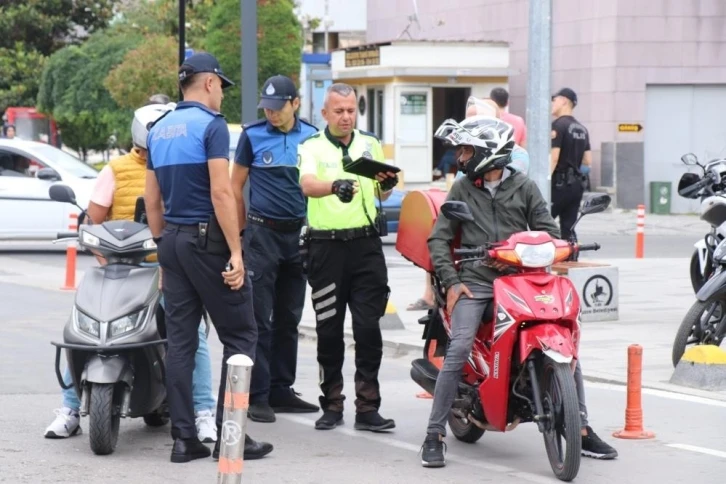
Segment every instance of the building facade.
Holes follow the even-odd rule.
[[[649,205],[650,181],[672,182],[674,191],[680,176],[686,169],[678,160],[683,153],[694,152],[700,159],[726,155],[726,124],[722,120],[726,105],[726,3],[719,0],[553,0],[552,37],[552,90],[567,86],[575,90],[580,98],[574,115],[589,128],[593,145],[594,165],[591,178],[593,186],[612,187],[617,192],[616,205],[631,209],[641,202]],[[528,52],[528,0],[450,0],[446,2],[426,0],[367,0],[367,43],[387,42],[396,38],[438,40],[456,39],[505,41],[509,43],[510,63],[513,73],[510,77],[510,111],[525,117]],[[671,195],[673,212],[696,211],[697,203]]]

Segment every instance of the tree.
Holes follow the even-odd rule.
[[[130,147],[130,126],[133,113],[132,109],[123,109],[118,106],[104,86],[104,81],[112,69],[123,61],[125,54],[135,48],[142,39],[110,32],[100,32],[90,37],[88,41],[81,46],[68,46],[51,56],[43,72],[38,98],[38,110],[53,116],[63,133],[64,142],[69,146],[84,154],[89,150],[102,150],[107,148],[107,140],[114,133],[121,146]]]
[[[9,106],[34,106],[36,97],[38,93],[39,81],[38,73],[42,71],[45,58],[35,50],[27,50],[21,42],[17,42],[13,49],[0,48],[0,112],[4,112]]]
[[[279,74],[285,75],[297,82],[300,72],[302,44],[302,30],[294,11],[295,5],[292,0],[258,0],[258,90],[267,78]],[[229,123],[239,123],[241,119],[241,93],[240,89],[241,65],[240,0],[218,0],[211,12],[207,38],[207,50],[217,57],[225,74],[237,84],[226,91],[222,111]]]
[[[122,63],[114,68],[105,80],[104,85],[119,106],[134,109],[144,104],[150,96],[156,93],[163,93],[175,99],[178,92],[177,70],[178,70],[177,42],[174,38],[155,35],[146,38],[141,45],[126,54]],[[133,82],[128,81],[133,78]]]

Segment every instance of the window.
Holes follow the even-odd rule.
[[[27,150],[32,154],[38,155],[39,158],[46,159],[52,164],[76,177],[92,179],[98,177],[98,171],[74,156],[51,145],[40,143]]]
[[[383,140],[383,110],[384,106],[383,89],[367,89],[367,103],[368,123],[367,130],[375,134],[379,139]]]
[[[38,164],[23,156],[9,151],[0,150],[0,175],[4,176],[21,177],[28,177],[33,176],[37,169]]]

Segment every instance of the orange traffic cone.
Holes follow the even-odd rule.
[[[442,368],[444,358],[434,356],[436,349],[437,345],[436,340],[432,340],[429,345],[427,357],[429,361],[433,363],[439,370]],[[417,398],[426,399],[432,399],[433,397],[429,392],[423,391],[416,395]]]
[[[625,439],[649,439],[655,437],[654,433],[643,429],[643,415],[641,394],[642,360],[643,347],[639,345],[630,345],[628,348],[628,368],[627,391],[627,405],[625,415],[625,428],[614,433],[613,437]]]

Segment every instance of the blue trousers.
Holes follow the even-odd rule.
[[[212,390],[212,385],[211,362],[208,344],[205,332],[205,325],[202,321],[199,326],[199,344],[195,356],[195,366],[193,374],[192,392],[195,412],[209,410],[214,411],[216,404]],[[82,405],[73,386],[71,388],[62,391],[62,406],[78,411]],[[72,384],[72,378],[69,370],[67,367],[63,379],[66,385]],[[163,297],[161,302],[163,307]]]

